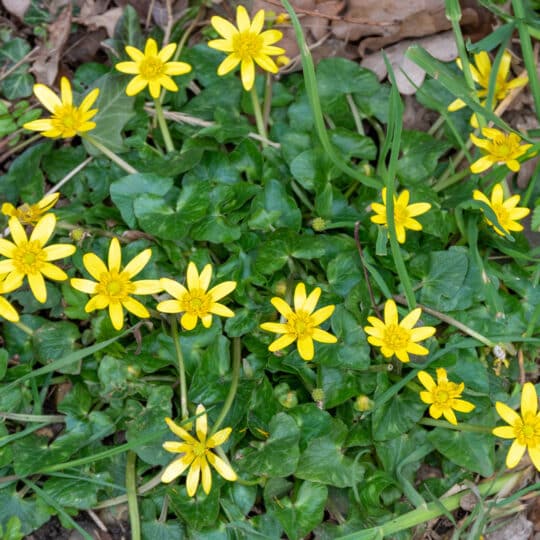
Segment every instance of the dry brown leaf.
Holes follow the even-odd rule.
[[[63,49],[69,35],[71,26],[71,4],[68,4],[58,15],[52,24],[48,24],[48,33],[47,40],[40,46],[37,57],[30,70],[35,74],[37,82],[45,84],[49,86],[53,84],[58,73],[58,66]]]
[[[394,70],[397,85],[401,94],[411,95],[416,92],[416,87],[421,85],[425,77],[425,71],[423,70],[405,56],[405,54],[410,45],[417,44],[426,49],[431,55],[440,60],[446,62],[453,60],[457,57],[457,48],[453,34],[451,31],[415,40],[405,40],[384,50]],[[382,52],[378,52],[374,54],[366,57],[362,60],[361,65],[375,72],[381,81],[387,74]]]
[[[113,37],[115,28],[118,21],[123,14],[124,8],[117,7],[109,10],[101,14],[95,14],[91,16],[82,17],[78,17],[73,20],[78,23],[88,27],[92,30],[95,30],[99,28],[105,28],[109,37]]]
[[[25,14],[31,3],[31,0],[2,0],[2,4],[7,11],[11,14],[17,17],[22,20]]]

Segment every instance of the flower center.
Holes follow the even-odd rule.
[[[519,421],[514,426],[516,438],[520,444],[526,445],[531,448],[534,448],[540,445],[540,419],[533,415],[528,415],[523,418],[523,421]]]
[[[494,204],[493,203],[492,208],[497,217],[499,222],[503,227],[507,228],[507,226],[510,220],[510,216],[508,210],[501,204]]]
[[[46,255],[42,247],[38,241],[31,241],[29,242],[25,242],[19,245],[13,256],[13,262],[17,271],[22,274],[32,274],[39,273],[46,262]]]
[[[124,272],[111,271],[100,275],[100,281],[96,288],[97,293],[101,294],[111,301],[123,301],[134,291],[135,287],[130,281],[129,276]]]
[[[194,314],[201,317],[209,312],[212,301],[211,297],[202,289],[189,290],[189,293],[184,296],[181,302],[182,307],[182,311]]]
[[[504,136],[499,139],[495,139],[490,146],[489,153],[498,159],[499,162],[506,162],[507,160],[515,158],[517,152],[519,155],[519,145],[513,144],[507,136]]]
[[[71,105],[63,105],[56,108],[54,114],[51,118],[51,122],[54,128],[60,131],[62,137],[70,137],[75,136],[84,122],[83,116],[78,108]]]
[[[37,205],[31,205],[24,203],[16,209],[16,215],[21,222],[25,224],[29,224],[37,222],[39,217],[41,213]]]
[[[201,457],[205,455],[206,453],[206,444],[202,442],[198,442],[193,445],[193,452],[196,457]]]
[[[146,79],[148,81],[154,80],[163,74],[165,65],[158,57],[149,57],[142,60],[139,66],[139,72],[142,78]]]
[[[232,42],[233,49],[236,55],[243,61],[255,58],[259,55],[263,45],[263,39],[258,35],[248,30],[234,35]]]
[[[404,225],[409,217],[409,213],[407,207],[402,205],[396,204],[394,206],[394,215],[395,223],[398,225]]]
[[[384,334],[383,340],[385,347],[391,350],[396,351],[403,349],[406,349],[410,341],[410,331],[400,326],[395,324],[391,324],[386,327]]]
[[[292,316],[287,323],[288,328],[290,333],[296,335],[298,339],[303,339],[307,337],[311,337],[313,333],[313,325],[311,316],[306,312],[299,310]]]

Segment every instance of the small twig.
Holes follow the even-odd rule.
[[[171,0],[166,0],[165,5],[166,3],[167,19],[167,24],[164,31],[163,46],[167,45],[169,42],[174,22],[172,9]]]
[[[67,174],[64,178],[50,189],[45,195],[49,195],[59,190],[72,178],[88,165],[93,159],[93,157],[89,157],[81,163]]]
[[[204,120],[184,113],[169,111],[163,111],[164,117],[167,119],[180,123],[184,123],[195,126],[204,127],[211,127],[217,125],[215,122]],[[254,132],[250,132],[248,136],[253,139],[266,144],[275,148],[280,148],[280,144],[265,138]],[[146,106],[145,110],[155,117],[156,112],[153,107]]]
[[[88,514],[95,523],[100,530],[104,532],[108,532],[107,528],[101,519],[97,516],[95,512],[94,512],[90,509],[88,509],[87,512]]]
[[[153,7],[154,9],[155,0],[151,0],[147,12],[147,14],[145,22],[145,28],[147,31],[149,27],[151,22]]]
[[[360,221],[356,221],[354,229],[354,238],[356,245],[360,258],[365,280],[373,309],[379,318],[382,318],[376,302],[374,296],[370,280],[369,273],[366,266],[363,251],[359,237],[359,231]]]
[[[8,69],[4,72],[0,74],[0,82],[12,73],[18,68],[22,65],[30,60],[34,53],[38,51],[40,47],[37,46],[28,53],[21,59]]]
[[[519,349],[517,355],[518,359],[519,373],[520,374],[519,378],[521,385],[525,384],[526,380],[525,370],[524,365],[524,357],[522,349]]]

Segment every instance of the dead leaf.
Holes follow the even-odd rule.
[[[2,0],[2,3],[5,9],[11,14],[17,17],[22,20],[25,14],[31,3],[31,0]]]
[[[38,51],[37,57],[31,68],[31,70],[35,75],[38,82],[51,86],[54,82],[58,73],[58,66],[63,49],[69,35],[71,26],[71,4],[69,4],[59,13],[54,22],[48,25],[48,36],[46,42],[41,45]]]
[[[105,28],[107,32],[108,37],[113,37],[115,28],[118,21],[123,14],[124,8],[116,7],[109,10],[101,14],[96,14],[84,17],[78,17],[73,20],[78,23],[87,27],[93,30],[100,28]]]
[[[457,48],[452,31],[448,31],[443,33],[415,40],[404,40],[397,44],[387,48],[385,52],[391,65],[395,73],[396,83],[401,94],[413,95],[416,91],[416,88],[422,84],[425,78],[425,71],[418,66],[404,55],[411,44],[417,44],[426,49],[431,55],[440,60],[445,62],[449,62],[457,57]],[[361,65],[375,72],[381,81],[386,76],[387,72],[383,57],[382,52],[378,52],[362,59]]]
[[[501,527],[486,536],[486,540],[506,540],[510,539],[515,540],[527,540],[530,538],[533,531],[533,523],[528,520],[523,514],[519,514]]]

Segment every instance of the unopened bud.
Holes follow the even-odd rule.
[[[316,402],[324,402],[325,397],[325,393],[323,389],[321,388],[315,388],[312,392],[312,399]]]
[[[312,224],[313,231],[320,232],[325,230],[327,225],[327,221],[321,217],[317,217],[313,219]]]
[[[279,398],[279,401],[282,406],[286,408],[291,408],[295,407],[298,403],[296,392],[291,390],[284,395]]]
[[[359,395],[356,399],[354,404],[354,408],[359,412],[363,412],[371,410],[373,406],[373,402],[368,396],[364,395]]]
[[[74,228],[70,233],[71,238],[76,242],[79,242],[84,238],[86,233],[85,233],[84,229],[80,228]]]

